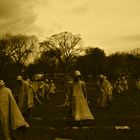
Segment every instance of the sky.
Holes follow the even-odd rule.
[[[36,35],[39,39],[41,41],[45,40],[45,38],[58,33],[66,31],[70,32],[74,34],[81,34],[83,40],[84,46],[89,47],[98,47],[102,49],[107,53],[113,53],[117,51],[130,51],[136,48],[140,48],[140,0],[11,0],[0,0],[0,32],[1,34],[5,33],[24,34]]]

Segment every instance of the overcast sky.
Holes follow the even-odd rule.
[[[18,34],[16,33],[29,34],[35,34],[41,40],[45,39],[45,38],[57,33],[68,31],[74,34],[81,34],[85,46],[89,46],[98,47],[105,50],[106,53],[111,53],[117,51],[127,51],[131,50],[135,48],[140,48],[140,0],[0,0],[0,29],[1,33],[13,33]]]

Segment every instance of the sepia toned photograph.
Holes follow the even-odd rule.
[[[140,140],[140,1],[136,0],[0,0],[0,140]]]

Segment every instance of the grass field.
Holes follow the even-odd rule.
[[[140,129],[139,131],[140,123],[140,92],[135,90],[135,83],[134,79],[129,79],[129,89],[126,96],[121,96],[113,93],[112,105],[110,109],[106,109],[104,110],[97,108],[95,102],[98,96],[96,90],[96,86],[95,81],[84,81],[87,83],[88,99],[90,101],[89,106],[95,118],[95,121],[84,121],[82,127],[77,128],[73,122],[67,118],[67,112],[66,114],[67,108],[61,106],[64,102],[64,86],[60,83],[56,83],[57,91],[55,95],[51,97],[51,101],[43,102],[43,104],[37,104],[33,111],[33,118],[29,120],[30,128],[26,132],[22,133],[17,133],[17,139],[22,140],[22,139],[27,140],[57,140],[61,139],[84,140],[94,140],[92,139],[101,140],[140,140]]]

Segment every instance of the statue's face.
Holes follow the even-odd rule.
[[[79,80],[79,76],[75,76],[74,79],[74,81],[78,81]]]
[[[1,85],[0,88],[1,89],[5,86],[3,85]]]
[[[100,83],[103,83],[104,79],[101,78],[99,79]]]
[[[21,80],[17,80],[17,84],[19,85],[23,82]]]

